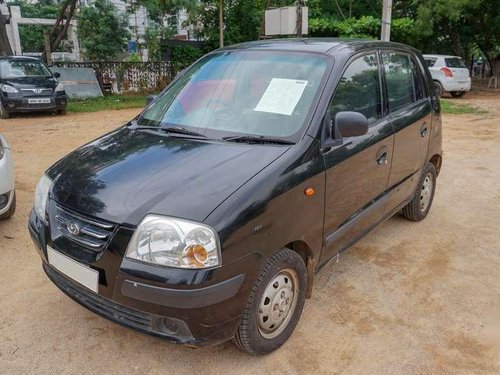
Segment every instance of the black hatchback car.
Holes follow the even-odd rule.
[[[442,159],[440,105],[433,88],[433,81],[419,52],[407,46],[388,42],[320,39],[293,39],[247,43],[228,47],[206,55],[177,77],[141,114],[122,127],[74,151],[47,170],[36,188],[35,205],[29,219],[29,230],[39,252],[46,274],[63,292],[95,313],[137,330],[195,347],[233,339],[237,346],[252,354],[267,354],[282,345],[294,331],[307,297],[311,296],[315,272],[381,222],[400,212],[413,222],[425,218],[431,206]]]
[[[52,73],[45,64],[40,60],[35,58],[23,56],[10,56],[6,57],[0,57],[0,118],[5,119],[9,118],[12,113],[19,112],[50,111],[63,114],[66,112],[67,98],[63,84],[56,82],[59,77],[59,73]]]

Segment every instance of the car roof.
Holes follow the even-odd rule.
[[[423,57],[426,58],[458,58],[462,59],[461,58],[460,56],[449,55],[431,54],[424,54]]]
[[[330,54],[335,50],[344,46],[349,47],[349,46],[356,47],[356,49],[374,47],[401,48],[416,50],[411,47],[403,44],[392,42],[386,42],[377,40],[363,39],[335,38],[283,38],[281,39],[269,39],[242,43],[228,46],[217,51],[226,50],[274,50],[303,51]]]
[[[33,60],[40,61],[40,59],[36,57],[28,56],[21,56],[13,55],[11,56],[0,56],[0,60]]]

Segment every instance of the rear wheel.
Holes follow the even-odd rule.
[[[301,315],[305,300],[307,287],[307,271],[303,259],[296,253],[289,249],[281,249],[269,259],[263,268],[259,277],[253,287],[236,334],[233,341],[239,348],[253,355],[264,355],[277,349],[290,337]]]
[[[435,91],[437,96],[440,97],[443,95],[444,91],[443,87],[440,82],[436,81],[434,81]]]
[[[14,194],[12,202],[10,207],[8,211],[1,215],[0,216],[0,220],[8,219],[13,216],[16,210],[16,196],[14,191],[13,195]]]
[[[431,207],[433,200],[435,190],[437,173],[433,163],[427,163],[421,176],[412,200],[403,208],[402,212],[404,217],[412,221],[421,221],[426,217]]]
[[[465,91],[451,91],[450,93],[452,97],[457,98],[462,97],[465,93]]]

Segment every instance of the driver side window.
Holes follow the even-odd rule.
[[[343,111],[352,111],[359,112],[366,116],[369,126],[382,117],[382,108],[380,86],[377,55],[375,53],[362,56],[352,61],[344,72],[338,84],[329,106],[332,121],[338,112]]]

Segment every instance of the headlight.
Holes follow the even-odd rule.
[[[1,85],[0,86],[0,90],[7,93],[18,93],[19,91],[15,88],[9,85],[3,84]]]
[[[49,191],[52,185],[52,181],[47,175],[43,175],[37,185],[35,193],[35,201],[34,206],[35,212],[40,219],[47,225],[46,214],[46,206],[48,198]]]
[[[55,89],[55,92],[60,92],[64,91],[64,85],[62,83],[58,83],[58,84]]]
[[[185,220],[154,215],[148,215],[140,223],[127,248],[126,257],[148,263],[171,267],[195,269],[216,267],[221,265],[220,246],[218,236],[214,230],[206,225]]]

